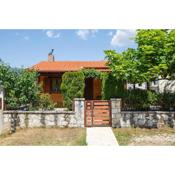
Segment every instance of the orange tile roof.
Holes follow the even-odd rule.
[[[72,71],[76,71],[80,70],[84,68],[93,68],[102,71],[109,71],[108,67],[106,65],[106,61],[56,61],[52,62],[44,61],[37,64],[30,68],[37,70],[39,72],[63,72]]]

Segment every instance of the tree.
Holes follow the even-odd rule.
[[[38,84],[37,80],[38,76],[37,72],[36,72],[32,70],[18,69],[16,75],[17,73],[17,77],[13,91],[15,92],[15,96],[13,97],[17,98],[17,102],[20,106],[23,105],[27,105],[34,106],[34,105],[37,101],[41,90],[39,85]],[[18,106],[17,104],[16,106]]]
[[[168,68],[166,73],[167,75],[167,77],[172,78],[174,78],[175,70],[175,31],[174,29],[172,30],[168,30],[167,33],[167,39],[165,47],[165,53],[166,63]]]
[[[168,77],[167,76],[167,72],[168,66],[167,64],[165,51],[167,40],[167,30],[151,29],[147,30],[137,30],[137,34],[136,35],[135,40],[138,46],[137,49],[138,59],[140,63],[139,71],[143,73],[141,74],[146,74],[146,81],[148,82],[154,80],[160,76],[162,78]]]
[[[112,71],[115,76],[119,79],[125,80],[131,83],[138,83],[147,82],[148,88],[149,90],[149,82],[155,80],[159,78],[174,78],[175,70],[175,30],[168,30],[150,29],[148,30],[138,30],[135,37],[135,41],[137,44],[137,49],[132,49],[130,48],[121,53],[117,53],[116,51],[112,50],[105,51],[106,57],[108,64]]]
[[[33,106],[38,99],[40,91],[40,87],[37,82],[37,78],[38,76],[36,72],[31,70],[31,71],[23,69],[16,69],[12,68],[8,65],[1,61],[0,62],[0,80],[3,87],[5,91],[5,99],[6,105],[8,109],[17,109],[22,106],[29,105]]]
[[[105,57],[108,61],[108,65],[112,71],[113,75],[118,79],[116,80],[126,81],[133,84],[138,83],[144,82],[145,76],[146,78],[145,74],[141,74],[141,73],[139,70],[140,63],[137,58],[137,50],[129,48],[125,51],[121,53],[117,53],[117,52],[113,50],[109,50],[105,51],[106,57]]]

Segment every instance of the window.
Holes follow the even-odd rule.
[[[51,82],[51,93],[59,93],[60,91],[61,79],[59,78],[50,78]]]

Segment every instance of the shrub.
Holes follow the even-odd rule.
[[[34,106],[30,106],[30,110],[36,110],[40,109],[45,110],[53,110],[56,105],[53,101],[50,95],[51,94],[46,93],[42,93],[40,94],[39,94],[38,98]]]
[[[105,73],[107,74],[103,74],[102,85],[102,99],[109,100],[111,98],[121,98],[123,97],[124,87],[124,82],[120,80],[118,80],[110,73]]]
[[[170,110],[172,108],[174,111],[175,107],[175,93],[166,92],[158,95],[159,99],[158,97],[158,103],[157,101],[158,105],[160,105],[163,110]]]
[[[61,93],[63,94],[64,100],[64,106],[68,108],[68,109],[72,109],[73,99],[76,98],[80,98],[84,96],[85,78],[84,74],[81,72],[67,72],[63,74],[62,78],[61,89]]]
[[[157,103],[158,97],[158,93],[157,95],[154,91],[144,90],[136,89],[134,90],[129,90],[125,91],[125,93],[123,95],[123,105],[124,109],[133,110],[148,110],[151,105],[155,105]]]
[[[38,95],[40,91],[40,87],[37,82],[38,75],[37,72],[31,70],[31,71],[24,69],[15,68],[15,69],[6,64],[0,60],[0,81],[4,89],[5,93],[5,98],[6,108],[9,109],[18,109],[33,105],[36,101],[38,97]]]

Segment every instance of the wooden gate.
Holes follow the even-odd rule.
[[[111,102],[107,100],[85,100],[85,125],[86,127],[101,126],[111,126]]]

